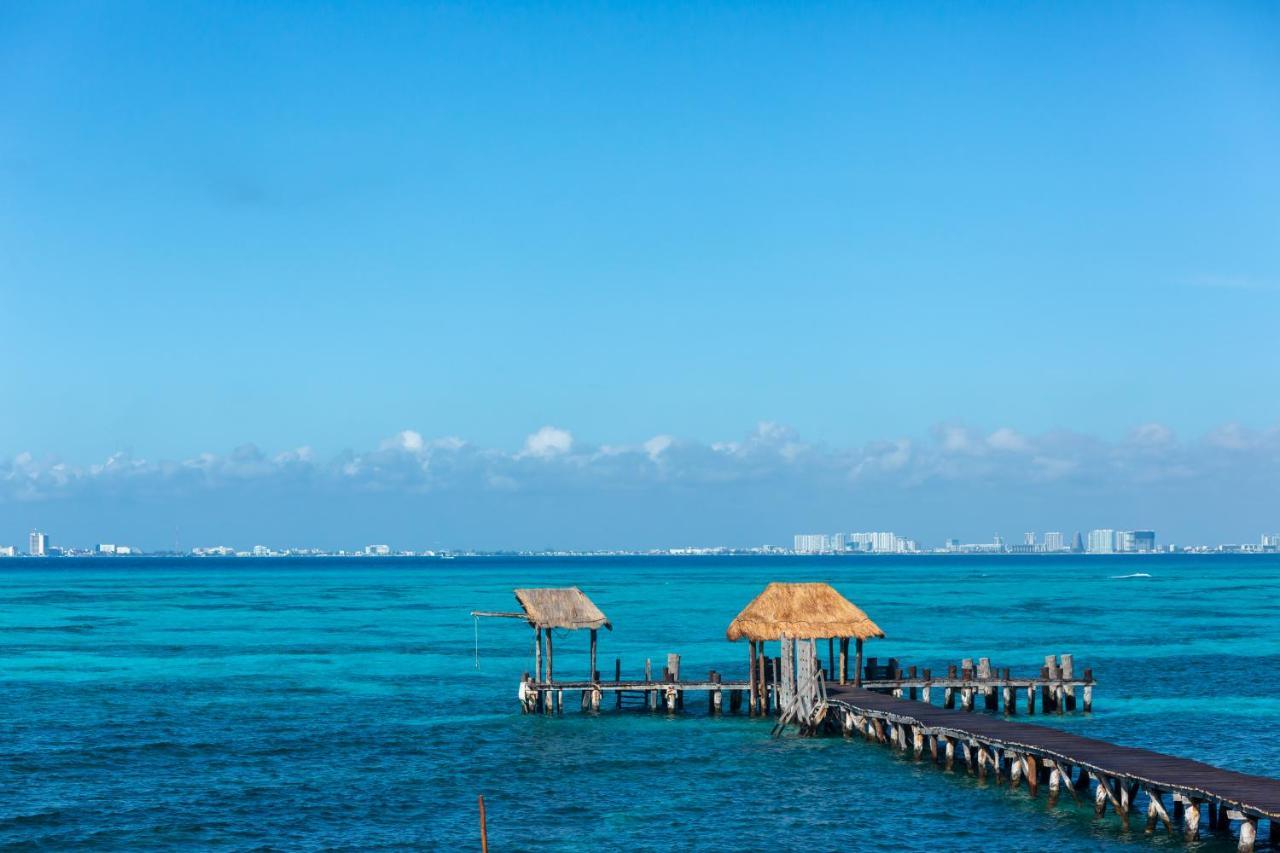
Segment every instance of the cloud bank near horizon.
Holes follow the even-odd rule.
[[[350,521],[353,533],[403,539],[407,548],[437,542],[458,547],[639,547],[652,545],[780,543],[799,530],[891,529],[929,541],[948,535],[974,538],[979,531],[1119,526],[1174,528],[1183,536],[1241,538],[1280,525],[1274,499],[1280,494],[1280,428],[1252,429],[1230,422],[1192,440],[1182,440],[1163,424],[1145,424],[1113,442],[1067,430],[1028,434],[1006,427],[986,431],[955,424],[937,425],[926,438],[891,438],[843,448],[808,442],[790,427],[766,422],[736,441],[701,442],[660,434],[638,444],[590,444],[557,426],[543,426],[514,451],[483,447],[453,436],[430,438],[407,428],[370,449],[321,459],[307,446],[270,454],[251,444],[173,461],[117,453],[100,462],[84,465],[22,452],[0,462],[0,506],[29,524],[82,524],[98,510],[137,538],[170,541],[159,530],[174,526],[233,540],[273,532],[328,546],[334,522]],[[129,521],[129,509],[150,515],[154,532],[144,520]],[[263,521],[245,526],[243,512],[250,508]],[[267,522],[273,515],[285,523],[273,529]]]

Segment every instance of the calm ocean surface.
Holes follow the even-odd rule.
[[[1036,557],[351,560],[12,560],[0,565],[0,845],[57,848],[379,849],[460,847],[477,850],[476,794],[486,795],[493,850],[852,849],[1098,850],[1122,846],[1185,849],[1160,834],[1151,838],[1080,811],[921,766],[861,741],[770,739],[768,721],[705,718],[700,700],[678,718],[638,713],[523,718],[515,701],[518,676],[532,667],[530,629],[512,620],[482,619],[477,630],[469,609],[514,610],[513,586],[580,584],[614,622],[601,638],[601,670],[621,656],[625,675],[678,650],[688,672],[743,673],[747,647],[724,640],[726,624],[769,580],[826,580],[864,608],[889,634],[866,653],[940,668],[967,655],[1024,671],[1038,669],[1045,654],[1071,652],[1099,678],[1094,715],[1035,720],[1259,774],[1280,775],[1280,560],[1270,557]],[[557,675],[587,672],[586,633],[556,637]],[[1235,849],[1223,839],[1198,849]]]

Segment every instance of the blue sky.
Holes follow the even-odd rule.
[[[240,497],[217,476],[194,484],[164,473],[252,445],[267,463],[303,448],[316,481],[290,482],[294,539],[324,539],[345,518],[361,536],[465,545],[648,544],[663,540],[782,541],[796,524],[822,529],[890,526],[925,537],[1079,525],[1162,525],[1209,538],[1252,538],[1278,495],[1263,482],[1235,503],[1200,506],[1206,488],[1232,494],[1239,471],[1273,467],[1280,290],[1280,11],[1268,3],[820,5],[29,4],[0,10],[0,470],[0,542],[35,525],[163,545],[174,526],[233,541],[261,532],[235,511],[268,493],[256,479]],[[789,461],[773,487],[714,494],[706,471],[665,481],[626,467],[569,488],[559,468],[613,447],[653,461],[644,444],[659,437],[721,456],[779,428],[842,472],[834,486]],[[996,477],[947,464],[915,484],[881,483],[915,499],[877,499],[844,468],[886,443],[941,454],[949,429],[1029,441]],[[376,484],[385,506],[337,482],[347,460],[390,452],[406,429],[421,438],[416,464],[455,440],[487,459],[466,481]],[[1024,512],[1036,446],[1072,434],[1071,466],[1097,475],[1120,518],[1091,518],[1099,504],[1056,481],[1037,486],[1044,502]],[[1113,477],[1150,424],[1161,428],[1164,472],[1176,463],[1197,483],[1179,503]],[[929,477],[944,477],[982,517],[917,500]],[[120,452],[151,486],[86,486]],[[631,497],[611,507],[635,523],[577,526],[612,488]],[[526,441],[548,426],[572,436],[564,451],[528,455]],[[723,482],[759,472],[721,469],[724,458],[699,456]],[[1225,443],[1252,456],[1242,470],[1217,459]],[[803,511],[779,506],[788,489],[816,496]]]

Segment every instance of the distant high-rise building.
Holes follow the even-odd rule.
[[[830,537],[824,534],[799,534],[794,536],[794,552],[799,553],[823,553],[831,550]]]
[[[1036,536],[1035,532],[1025,532],[1024,535],[1023,545],[1030,545],[1034,546],[1036,543]]]
[[[860,551],[879,553],[897,553],[903,550],[913,550],[905,545],[910,540],[900,539],[894,532],[856,532],[846,535],[847,548]]]
[[[97,546],[97,553],[105,555],[115,555],[117,552],[117,546],[109,543],[102,543]]]
[[[993,534],[993,546],[998,550],[1002,550],[1005,545],[1004,541],[1002,537],[999,533]]]
[[[14,557],[16,554],[15,546],[10,545],[6,546],[0,546],[0,557]]]
[[[1071,550],[1075,553],[1080,553],[1084,551],[1084,544],[1082,535],[1080,531],[1077,531],[1074,535]]]
[[[1088,553],[1114,553],[1116,549],[1116,537],[1114,529],[1096,529],[1089,532],[1087,548]]]
[[[1263,548],[1280,548],[1280,534],[1262,534],[1260,543]]]
[[[1155,550],[1155,532],[1151,530],[1136,530],[1134,531],[1126,531],[1125,536],[1126,550],[1138,552],[1147,552]]]
[[[1058,552],[1064,550],[1064,538],[1062,532],[1046,532],[1044,538],[1044,550],[1047,552]]]
[[[33,556],[46,556],[48,552],[48,537],[44,532],[32,530],[29,536],[29,554]]]

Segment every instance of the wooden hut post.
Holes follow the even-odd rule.
[[[841,637],[840,642],[839,671],[839,683],[843,685],[848,683],[848,661],[849,641],[849,637]]]
[[[748,712],[749,716],[755,716],[756,712],[756,640],[749,640],[749,657]]]
[[[552,628],[546,628],[546,677],[549,684],[553,681],[553,649]]]
[[[590,641],[590,664],[591,680],[594,682],[598,681],[597,666],[597,639],[598,629],[592,628],[589,633]]]
[[[836,678],[836,665],[834,649],[834,638],[828,637],[828,650],[827,669],[829,680],[834,681]]]
[[[542,633],[540,627],[534,626],[535,636],[535,670],[534,675],[535,681],[542,681]]]
[[[855,686],[861,686],[863,674],[863,639],[859,637],[855,639]]]

